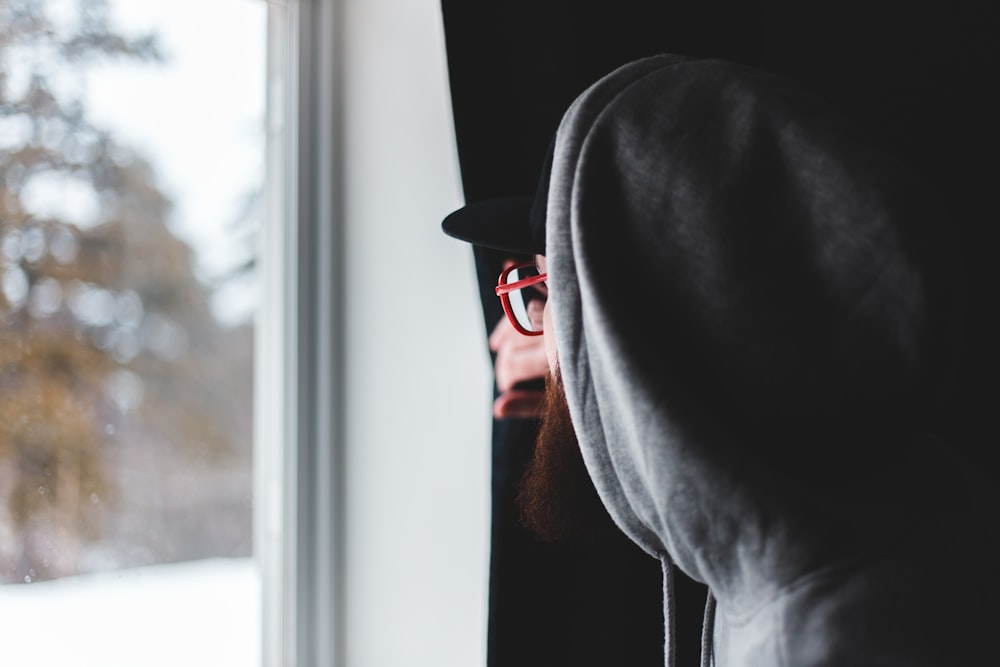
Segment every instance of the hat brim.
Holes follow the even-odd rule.
[[[469,204],[448,215],[442,222],[442,230],[451,237],[483,247],[525,255],[544,254],[544,248],[538,248],[529,221],[533,200],[531,196],[518,196],[485,200]]]

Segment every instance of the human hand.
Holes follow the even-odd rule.
[[[493,405],[493,414],[496,419],[519,418],[536,418],[540,416],[544,395],[543,390],[522,388],[521,383],[544,378],[549,368],[544,346],[544,336],[525,336],[517,332],[505,317],[496,324],[489,337],[489,348],[497,354],[494,369],[497,387],[500,393]],[[528,307],[530,316],[540,318],[543,306],[540,301],[532,301]]]

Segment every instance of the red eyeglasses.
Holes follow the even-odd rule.
[[[541,315],[542,309],[537,306],[531,306],[532,302],[537,302],[543,307],[547,298],[547,288],[545,284],[547,273],[540,273],[534,263],[524,263],[510,266],[500,274],[496,291],[508,320],[519,333],[528,336],[535,336],[544,334]]]

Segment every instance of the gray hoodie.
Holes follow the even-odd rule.
[[[703,656],[705,664],[771,667],[1000,664],[990,633],[998,627],[998,489],[933,433],[933,417],[953,364],[958,268],[950,249],[947,209],[920,179],[828,105],[791,82],[732,63],[664,55],[629,63],[592,85],[569,107],[557,134],[547,205],[546,243],[552,312],[561,372],[585,462],[603,501],[619,527],[664,566],[668,665],[672,665],[670,563],[709,587]]]

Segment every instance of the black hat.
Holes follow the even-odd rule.
[[[548,149],[541,173],[535,196],[516,196],[484,200],[468,204],[448,215],[442,222],[442,230],[450,236],[483,247],[519,254],[545,254],[545,225],[547,197],[555,142],[553,138]]]

